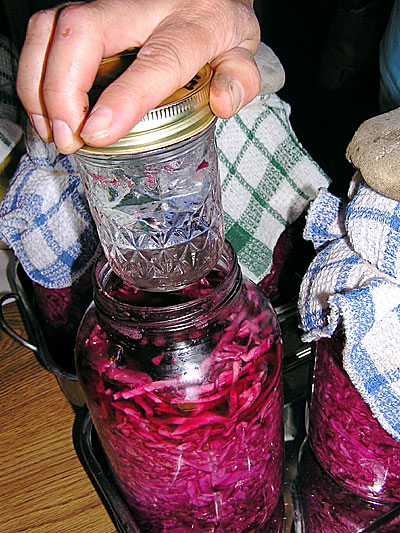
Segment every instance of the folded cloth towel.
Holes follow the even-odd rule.
[[[320,187],[327,187],[330,182],[328,178],[299,142],[290,124],[290,106],[275,94],[268,95],[260,94],[254,100],[231,119],[218,121],[216,133],[218,154],[219,158],[226,237],[236,249],[238,259],[244,274],[257,284],[270,272],[273,251],[277,241],[284,229],[294,222],[316,196]]]
[[[88,267],[98,245],[97,232],[88,208],[79,176],[73,158],[59,153],[53,143],[43,143],[32,127],[28,126],[26,134],[27,153],[22,157],[16,172],[10,182],[8,190],[0,205],[0,235],[14,251],[27,275],[34,281],[47,288],[62,288],[72,285]]]
[[[262,75],[262,89],[256,99],[230,120],[218,120],[216,133],[222,188],[222,199],[227,237],[236,249],[243,272],[257,284],[270,272],[274,247],[283,230],[295,220],[316,195],[319,188],[329,184],[328,178],[303,148],[297,139],[289,122],[290,106],[270,91],[278,90],[283,83],[284,73],[279,61],[270,49],[263,42],[256,57]],[[26,140],[27,152],[13,178],[9,191],[0,206],[0,235],[14,250],[24,269],[33,280],[48,288],[60,288],[72,284],[93,254],[98,242],[76,171],[74,158],[57,153],[53,144],[45,145],[30,129]]]
[[[318,253],[304,276],[300,289],[299,308],[302,327],[304,331],[303,340],[309,342],[322,337],[330,337],[339,325],[343,326],[346,340],[343,352],[343,365],[351,380],[383,428],[396,439],[400,441],[400,353],[398,346],[400,331],[400,202],[384,197],[367,186],[357,173],[354,178],[349,194],[349,201],[346,205],[323,188],[309,208],[304,238],[313,241]]]
[[[50,288],[62,288],[70,285],[79,277],[93,255],[97,244],[97,234],[88,211],[73,159],[59,154],[53,144],[44,144],[29,125],[25,140],[27,154],[23,156],[15,173],[10,181],[6,195],[0,205],[0,236],[14,251],[27,274],[37,283]],[[7,37],[0,35],[0,163],[5,161],[23,135],[22,126],[25,116],[18,100],[15,84],[17,75],[18,52]]]

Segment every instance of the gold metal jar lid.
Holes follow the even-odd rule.
[[[179,89],[157,107],[149,111],[142,119],[129,133],[113,144],[101,148],[84,145],[77,154],[88,155],[127,155],[150,151],[166,147],[185,140],[206,129],[216,118],[209,107],[209,92],[212,70],[207,63],[185,86]],[[101,63],[95,82],[89,94],[89,99],[91,106],[93,105],[104,88],[117,78],[129,65],[136,56],[138,49],[133,49],[109,58],[105,58]]]

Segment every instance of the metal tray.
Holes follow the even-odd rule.
[[[140,530],[124,500],[113,481],[100,443],[92,421],[88,412],[82,412],[76,419],[74,429],[74,442],[77,455],[100,496],[114,523],[118,533],[140,533]],[[285,474],[282,495],[284,510],[282,529],[283,533],[319,533],[315,531],[305,531],[302,523],[301,512],[296,495],[296,468],[299,449],[299,438],[294,441],[290,440],[285,442]],[[393,505],[391,510],[383,514],[373,522],[364,528],[359,529],[357,533],[379,533],[389,527],[400,527],[400,505]],[[303,435],[302,427],[299,434]]]
[[[134,519],[120,493],[112,480],[105,457],[92,422],[88,412],[86,411],[78,414],[75,421],[73,433],[75,449],[78,456],[88,475],[100,496],[117,529],[118,533],[141,533]]]
[[[56,376],[61,388],[69,400],[77,407],[73,433],[76,452],[91,481],[97,490],[119,533],[140,533],[138,526],[113,481],[101,446],[91,419],[85,406],[84,400],[75,374],[57,364],[47,347],[46,341],[35,314],[35,303],[33,298],[31,282],[24,272],[18,260],[14,258],[9,262],[7,273],[11,291],[0,297],[0,327],[13,338],[32,351],[46,370]],[[285,437],[285,472],[283,490],[284,512],[284,533],[317,533],[302,531],[300,520],[296,520],[296,503],[292,488],[295,483],[298,452],[306,435],[305,426],[305,410],[312,359],[311,345],[301,342],[296,303],[292,301],[275,307],[280,322],[283,342],[284,425]],[[3,305],[10,300],[16,301],[20,311],[28,339],[21,337],[8,323],[3,314]],[[400,505],[395,505],[391,511],[380,517],[366,528],[357,533],[378,533],[385,527],[400,520]]]
[[[9,263],[7,273],[11,291],[0,298],[0,327],[12,337],[33,352],[42,366],[56,377],[62,390],[74,406],[79,407],[74,428],[74,442],[76,451],[92,482],[98,491],[116,526],[118,533],[138,533],[139,529],[111,478],[106,461],[91,420],[86,410],[83,396],[75,374],[61,367],[55,360],[47,347],[46,340],[35,314],[35,304],[32,291],[32,283],[26,275],[17,259],[13,258]],[[297,459],[296,451],[305,433],[303,419],[311,356],[311,347],[301,341],[298,321],[296,301],[275,307],[280,322],[283,341],[283,375],[285,404],[284,409],[286,452],[285,481],[283,493],[286,525],[293,522],[293,509],[290,493],[290,481],[295,470],[295,463]],[[10,300],[16,300],[22,317],[27,335],[26,339],[20,336],[7,322],[3,314],[3,305]],[[285,527],[285,532],[291,531]]]

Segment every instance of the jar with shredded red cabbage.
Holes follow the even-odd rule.
[[[75,372],[74,357],[74,350],[75,340],[79,325],[86,310],[93,298],[91,271],[89,267],[86,272],[70,286],[62,288],[47,288],[33,281],[32,287],[36,314],[50,354],[54,362],[64,370],[73,373]]]
[[[278,320],[271,305],[261,290],[242,276],[233,248],[226,242],[221,259],[207,277],[184,289],[167,293],[149,293],[130,287],[113,272],[103,256],[94,268],[94,300],[81,323],[75,350],[78,379],[83,389],[90,413],[115,480],[142,531],[222,531],[226,532],[261,531],[275,514],[281,497],[283,474],[283,415],[281,342]],[[274,531],[281,531],[283,521],[274,519]]]
[[[373,415],[371,410],[352,383],[342,364],[342,350],[344,341],[342,332],[338,332],[331,338],[324,338],[316,342],[314,371],[309,412],[309,434],[312,447],[316,457],[326,472],[345,488],[367,499],[384,502],[400,501],[400,443],[388,434]]]
[[[378,533],[397,533],[400,529],[400,504],[375,502],[362,498],[347,490],[333,480],[333,478],[322,469],[309,445],[309,441],[305,440],[301,448],[297,476],[292,488],[296,520],[295,529],[296,533],[359,533],[365,530]]]

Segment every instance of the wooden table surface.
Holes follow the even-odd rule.
[[[23,347],[0,329],[0,396],[1,400],[0,419],[0,532],[5,533],[27,532],[32,533],[114,533],[116,529],[77,456],[73,441],[73,427],[76,416],[75,411],[60,389],[56,378],[41,367],[33,352]],[[18,333],[23,334],[23,325],[15,303],[5,305],[5,317]]]

